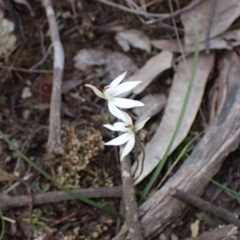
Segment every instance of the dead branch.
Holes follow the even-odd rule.
[[[138,219],[137,206],[135,195],[135,189],[134,191],[133,181],[131,173],[131,167],[130,160],[129,156],[126,156],[121,162],[121,170],[123,189],[123,196],[125,207],[125,217],[126,223],[130,232],[131,240],[142,240],[141,227]]]
[[[203,1],[204,0],[196,0],[191,3],[185,7],[174,12],[169,14],[168,14],[148,13],[148,12],[136,10],[134,9],[128,8],[119,4],[114,3],[107,0],[96,0],[102,3],[121,10],[127,12],[132,13],[137,15],[146,17],[151,18],[152,18],[156,17],[160,19],[151,20],[148,22],[146,23],[148,24],[152,24],[156,23],[161,22],[168,19],[179,16],[180,15],[185,12],[190,10],[195,7]]]
[[[53,72],[52,70],[36,69],[28,69],[13,67],[3,66],[1,63],[0,65],[0,69],[7,69],[9,71],[25,72],[30,73],[38,73],[49,74]]]
[[[239,220],[236,218],[228,211],[226,209],[220,208],[200,198],[188,193],[178,189],[170,189],[169,192],[170,195],[188,204],[196,207],[206,212],[210,213],[215,216],[225,221],[225,222],[233,224],[239,227],[240,227],[240,220]]]
[[[187,6],[180,9],[176,11],[171,13],[164,17],[162,17],[156,20],[154,20],[148,24],[152,24],[164,21],[165,20],[172,18],[174,18],[194,8],[202,2],[204,0],[195,0],[188,5]]]
[[[225,240],[236,240],[237,238],[238,230],[236,226],[232,225],[228,225],[208,232],[205,232],[198,237],[189,239],[190,240]]]
[[[167,14],[163,14],[149,13],[142,11],[137,10],[129,8],[119,4],[117,4],[113,2],[111,2],[107,0],[96,0],[98,1],[109,6],[119,9],[123,11],[131,13],[142,16],[153,17],[165,17],[169,15]]]
[[[32,196],[26,196],[28,195],[20,196],[11,196],[4,194],[0,194],[0,198],[1,200],[0,205],[1,211],[5,211],[9,209],[28,205],[31,200],[33,205],[37,205],[53,203],[63,201],[75,199],[72,195],[70,195],[64,191],[53,191],[55,192],[50,192],[46,193],[36,194]],[[75,190],[75,192],[87,198],[120,198],[122,195],[122,187],[118,186],[120,187],[111,187],[93,188],[81,189]]]
[[[212,0],[211,5],[209,16],[209,23],[207,28],[206,37],[205,43],[206,47],[205,51],[207,55],[208,54],[210,53],[210,39],[211,29],[213,24],[213,20],[215,13],[217,2],[217,0]]]
[[[43,4],[45,8],[49,24],[49,28],[54,51],[54,65],[53,82],[53,86],[51,99],[50,112],[49,129],[48,146],[48,150],[52,153],[61,154],[63,153],[63,149],[61,145],[61,123],[60,119],[61,107],[61,90],[62,80],[64,65],[64,51],[60,39],[57,22],[56,22],[54,10],[52,6],[51,0],[43,0]]]
[[[225,57],[223,55],[224,61],[232,63],[226,79],[227,87],[227,96],[223,107],[219,115],[206,131],[205,134],[191,154],[181,167],[167,182],[163,187],[152,195],[139,209],[140,217],[140,221],[142,228],[144,239],[150,239],[156,236],[164,230],[168,226],[175,222],[179,218],[180,218],[187,205],[169,195],[169,188],[177,188],[197,196],[201,195],[208,184],[207,175],[210,179],[218,172],[223,162],[227,155],[238,147],[240,142],[240,99],[240,72],[239,68],[240,60],[238,56],[233,52],[226,52]],[[114,239],[117,240],[126,240],[128,235],[128,230],[125,224],[119,233]]]

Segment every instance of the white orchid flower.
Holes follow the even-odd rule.
[[[106,86],[103,90],[103,92],[99,91],[95,86],[88,84],[84,85],[92,89],[96,95],[108,101],[108,107],[111,114],[120,119],[123,121],[126,121],[125,116],[122,112],[122,111],[117,108],[122,108],[127,109],[135,107],[144,106],[144,104],[140,101],[123,98],[119,98],[115,96],[117,96],[132,89],[138,85],[141,81],[132,81],[121,83],[125,76],[127,72],[124,72],[124,73],[120,75],[112,81],[110,85]]]
[[[117,122],[112,125],[108,124],[102,125],[112,131],[118,131],[125,132],[125,133],[114,139],[104,144],[107,145],[113,145],[117,146],[126,143],[126,144],[121,154],[120,159],[121,160],[128,154],[130,153],[133,148],[135,144],[135,136],[136,132],[143,128],[145,124],[150,118],[150,117],[145,119],[135,126],[134,126],[131,118],[127,113],[123,112],[122,113],[124,114],[126,121],[122,122]]]

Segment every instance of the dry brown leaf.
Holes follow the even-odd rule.
[[[162,52],[153,57],[149,59],[143,67],[136,71],[133,75],[129,77],[126,81],[141,81],[143,82],[133,89],[133,94],[138,94],[142,92],[159,74],[168,69],[172,67],[172,63],[173,55],[171,52],[166,51],[162,51]]]
[[[137,124],[148,117],[151,117],[155,115],[161,111],[164,107],[166,104],[166,99],[165,95],[161,94],[156,94],[152,95],[147,95],[143,98],[140,101],[144,103],[144,106],[140,108],[134,108],[133,111],[138,117],[138,118],[135,124]]]
[[[149,38],[141,31],[134,29],[126,29],[128,30],[124,30],[117,33],[115,39],[118,43],[124,52],[128,52],[130,50],[130,46],[143,50],[149,53],[151,50],[151,43]]]
[[[219,115],[222,110],[223,107],[226,100],[228,90],[227,89],[227,85],[228,85],[227,81],[230,69],[231,69],[232,63],[226,57],[222,57],[219,62],[218,66],[218,70],[219,74],[215,81],[214,85],[209,93],[209,111],[210,109],[209,117],[209,121],[210,123],[214,120],[217,115]]]
[[[201,42],[205,41],[209,24],[209,19],[211,8],[212,0],[206,0],[201,2],[201,3],[191,10],[186,12],[181,15],[181,20],[184,26],[185,38],[184,37],[185,44],[190,44],[194,45],[195,41],[195,32],[194,28],[195,24],[198,27],[200,43]],[[221,1],[216,1],[215,13],[213,18],[212,23],[210,34],[210,39],[215,37],[221,34],[227,30],[230,26],[240,15],[240,0],[229,0],[225,1],[223,0]]]
[[[16,37],[14,33],[13,34],[14,28],[14,24],[13,22],[8,20],[4,18],[0,20],[0,56],[4,56],[3,55],[8,53],[8,52],[12,51],[16,41]]]
[[[145,159],[142,173],[135,183],[136,184],[143,180],[157,165],[162,158],[170,142],[176,127],[182,108],[185,97],[188,87],[190,76],[189,69],[191,70],[193,66],[193,56],[187,57],[187,61],[188,67],[182,60],[178,66],[178,71],[175,73],[172,86],[167,104],[163,118],[161,123],[158,129],[153,137],[150,142],[146,145],[145,152]],[[171,150],[169,154],[181,143],[188,133],[194,120],[201,102],[206,82],[213,66],[214,60],[214,55],[212,54],[208,55],[200,54],[199,59],[197,70],[192,91],[182,124]],[[140,162],[139,166],[140,166],[135,175],[138,176],[140,172],[141,164]],[[133,165],[133,171],[136,167],[136,165]],[[139,159],[141,162],[141,157]]]
[[[213,230],[211,230],[207,232],[203,232],[199,237],[195,237],[188,240],[237,240],[238,232],[238,228],[232,224],[231,225],[227,225],[219,227]]]
[[[111,80],[115,78],[124,72],[127,71],[127,76],[129,76],[139,69],[138,68],[138,67],[129,57],[122,53],[116,52],[110,52],[112,53],[108,55],[107,60],[106,71],[109,72],[109,73]]]
[[[181,52],[181,50],[178,44],[178,41],[174,39],[163,39],[159,40],[152,40],[151,42],[154,47],[161,50],[164,50],[172,52]],[[185,46],[182,40],[181,43],[185,53],[193,51],[192,46],[189,47],[189,50],[188,47],[187,49],[188,45]]]
[[[25,99],[31,97],[32,95],[31,89],[27,86],[25,86],[22,91],[21,96],[22,99]]]
[[[240,45],[240,30],[231,30],[233,31],[228,31],[213,39],[210,39],[209,44],[209,49],[226,49],[231,50],[236,46]],[[178,40],[172,39],[168,39],[170,40],[163,39],[165,40],[152,40],[151,42],[153,46],[159,49],[174,52],[181,52],[181,50],[177,41]],[[195,46],[193,45],[187,45],[182,41],[181,41],[184,53],[191,53],[195,51]],[[201,42],[203,43],[200,43],[199,48],[200,51],[205,50],[206,46],[205,42]]]
[[[74,63],[76,68],[82,71],[84,71],[90,67],[95,66],[102,66],[107,64],[106,56],[109,54],[109,51],[105,50],[91,49],[81,49],[74,58]]]
[[[16,180],[16,177],[8,173],[0,168],[0,182],[9,181]]]
[[[74,80],[63,81],[62,86],[62,94],[64,94],[68,93],[68,92],[82,84],[84,82],[80,79],[72,79]]]
[[[190,224],[191,236],[193,238],[198,236],[200,227],[200,220],[198,219],[196,220],[194,220],[196,221]]]
[[[137,66],[129,57],[122,53],[116,52],[111,52],[113,51],[102,49],[104,50],[92,49],[81,49],[74,58],[75,67],[80,70],[84,71],[89,68],[94,66],[98,66],[105,67],[105,72],[109,73],[109,79],[113,79],[119,75],[126,71],[128,72],[128,75],[130,75],[136,71],[137,71],[138,67]],[[100,74],[99,76],[104,76]]]

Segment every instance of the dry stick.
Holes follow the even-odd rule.
[[[178,189],[170,189],[169,192],[170,195],[186,203],[196,207],[200,209],[210,213],[219,218],[229,223],[231,223],[239,227],[240,227],[240,220],[234,217],[230,212],[225,209],[217,207],[214,205],[200,198],[188,193]]]
[[[170,18],[178,16],[183,13],[190,10],[195,7],[203,1],[204,0],[196,0],[191,3],[185,7],[174,12],[170,14],[165,14],[149,13],[144,11],[140,11],[133,9],[128,8],[119,4],[114,3],[107,0],[96,0],[98,1],[109,6],[117,8],[126,12],[132,13],[138,15],[148,17],[155,17],[160,18],[156,20],[152,20],[146,23],[148,24],[152,24],[163,21]]]
[[[54,11],[52,5],[51,0],[45,0],[43,1],[47,16],[49,24],[49,28],[54,51],[54,64],[53,85],[50,108],[49,132],[48,141],[48,150],[52,153],[61,154],[63,153],[63,149],[61,145],[61,124],[60,120],[61,104],[61,90],[62,80],[64,65],[64,51],[61,43]]]
[[[5,211],[9,209],[28,205],[31,200],[33,205],[38,205],[52,203],[69,200],[75,199],[76,198],[63,191],[53,191],[55,192],[50,192],[46,193],[36,194],[31,197],[26,195],[20,196],[11,196],[4,194],[0,194],[0,207],[2,211]],[[121,186],[117,187],[111,187],[91,188],[75,190],[74,192],[78,193],[87,198],[120,198],[122,195],[122,187]]]
[[[176,34],[177,42],[181,52],[181,54],[183,58],[183,60],[186,66],[186,68],[190,76],[190,70],[186,60],[186,58],[183,48],[180,38],[177,28],[177,25],[174,17],[173,15],[172,20],[173,24],[175,33]],[[173,11],[172,0],[168,0],[170,11],[172,14],[172,16],[174,12]]]
[[[212,25],[213,23],[213,19],[215,15],[216,10],[217,0],[212,0],[211,3],[209,17],[207,30],[205,44],[206,42],[206,48],[205,50],[206,54],[209,54],[210,50],[210,37]]]
[[[170,14],[163,14],[149,13],[128,8],[121,5],[110,2],[106,0],[97,0],[100,2],[105,4],[119,9],[124,11],[132,13],[138,15],[150,17],[158,17],[159,19],[148,22],[150,24],[156,23],[174,17],[178,16],[183,13],[190,10],[196,6],[204,0],[196,0],[191,3],[187,6],[174,12]]]
[[[168,16],[164,16],[156,20],[150,21],[149,20],[148,24],[153,24],[164,21],[165,20],[176,17],[182,14],[183,13],[188,11],[194,8],[202,2],[204,0],[196,0],[194,1],[185,7],[183,7],[183,8],[169,14],[166,15]]]
[[[215,229],[208,232],[204,232],[198,237],[192,238],[188,240],[218,240],[222,239],[227,240],[232,240],[237,239],[238,229],[237,227],[231,224],[232,225],[227,225],[220,228]]]
[[[127,12],[142,16],[155,17],[166,17],[169,15],[167,14],[160,14],[150,13],[146,13],[146,12],[133,9],[131,9],[127,7],[123,6],[119,4],[117,4],[113,2],[111,2],[107,0],[96,0],[102,3],[116,8],[124,11]]]
[[[129,8],[134,10],[141,11],[141,8],[132,0],[125,0],[126,4],[130,7]],[[144,23],[145,22],[140,15],[136,15],[136,17],[141,21],[139,22]],[[144,9],[143,10],[145,13]]]
[[[36,69],[27,69],[14,67],[4,66],[0,64],[0,69],[6,69],[10,71],[26,72],[29,73],[38,73],[49,74],[53,72],[52,70]]]
[[[141,7],[145,13],[146,11],[147,13],[147,9],[146,5],[145,0],[140,0]]]
[[[121,162],[121,170],[123,189],[123,195],[125,206],[126,214],[125,212],[125,217],[126,223],[128,227],[131,238],[131,240],[143,240],[141,231],[141,227],[138,218],[137,208],[137,204],[135,196],[135,192],[133,184],[133,181],[131,173],[131,167],[130,160],[129,156],[126,156]]]
[[[30,68],[30,70],[36,69],[37,67],[43,64],[46,60],[52,49],[52,44],[50,44],[50,45],[47,50],[47,51],[44,56],[40,61]]]

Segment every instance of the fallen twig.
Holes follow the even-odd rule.
[[[47,50],[47,51],[44,56],[40,61],[30,68],[30,70],[36,69],[38,67],[43,64],[46,60],[52,49],[52,44],[50,44],[50,45]]]
[[[28,69],[13,67],[4,66],[0,64],[0,69],[7,69],[9,71],[16,71],[20,72],[35,73],[39,73],[48,74],[53,72],[52,70],[36,69]]]
[[[232,225],[228,225],[208,232],[205,232],[198,237],[189,239],[190,240],[217,240],[221,239],[228,240],[232,240],[237,239],[238,229],[236,226]]]
[[[38,205],[63,201],[75,199],[73,196],[64,191],[53,191],[55,192],[50,192],[46,193],[36,194],[31,197],[26,195],[20,196],[11,196],[4,194],[0,194],[0,198],[1,200],[0,205],[1,211],[5,211],[9,209],[28,205],[31,200],[33,205]],[[122,195],[122,189],[119,185],[119,187],[109,187],[95,188],[91,188],[75,190],[75,192],[85,197],[90,198],[120,198]]]
[[[176,189],[170,189],[169,192],[170,195],[186,203],[196,207],[213,215],[217,217],[218,217],[226,222],[233,224],[239,227],[240,227],[240,220],[236,218],[228,211],[226,209],[220,208],[194,195],[181,190],[174,188]]]
[[[217,2],[217,0],[212,0],[211,5],[209,16],[209,23],[207,29],[205,44],[206,42],[206,48],[205,50],[206,54],[209,54],[210,50],[210,38],[211,30],[213,23],[213,19],[215,14]]]
[[[183,13],[188,11],[192,9],[201,3],[204,0],[196,0],[194,1],[185,7],[182,8],[176,11],[166,15],[167,16],[160,17],[159,19],[153,20],[148,21],[147,24],[153,24],[158,23],[171,18],[174,18],[182,14]]]
[[[204,0],[196,0],[191,3],[185,7],[174,12],[169,14],[147,13],[149,12],[141,11],[137,10],[128,8],[119,4],[114,3],[107,0],[96,0],[98,1],[109,6],[117,8],[126,12],[132,13],[138,15],[150,18],[155,18],[157,17],[158,19],[151,20],[146,23],[148,24],[152,24],[160,22],[165,20],[168,19],[179,16],[180,15],[185,12],[190,10],[202,2]]]
[[[153,17],[166,17],[170,14],[160,14],[152,13],[148,13],[144,11],[141,11],[129,8],[119,4],[117,4],[113,2],[111,2],[107,0],[96,0],[102,3],[110,6],[124,11],[127,12],[142,16]]]
[[[63,149],[61,145],[61,124],[60,120],[61,102],[61,90],[62,80],[64,65],[64,51],[61,43],[56,20],[54,10],[52,6],[51,0],[43,0],[43,4],[45,8],[49,24],[49,28],[54,51],[54,64],[53,85],[50,109],[49,131],[48,144],[48,150],[52,153],[61,154],[63,153]]]

